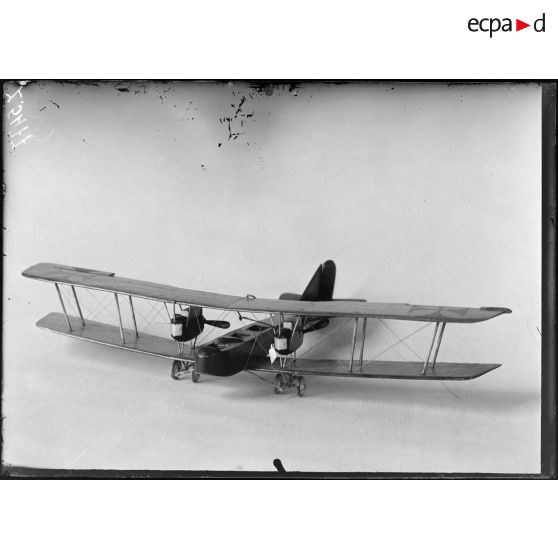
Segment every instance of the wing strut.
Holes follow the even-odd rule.
[[[71,288],[76,305],[81,321],[83,326],[85,326],[85,322],[80,305],[77,296],[76,291],[74,285],[71,285]]]
[[[434,355],[432,364],[432,368],[436,367],[435,366],[439,350],[441,343],[442,338],[446,326],[446,322],[443,322],[442,325],[438,338],[438,340]]]
[[[362,337],[362,341],[361,345],[360,356],[359,365],[362,366],[363,364],[363,358],[366,335],[366,332],[367,318],[363,318]]]
[[[116,305],[117,308],[119,321],[121,338],[122,339],[122,343],[125,344],[125,340],[123,328],[122,320],[119,303],[118,299],[118,295],[116,292],[114,293]]]
[[[433,349],[437,334],[440,323],[436,322],[434,333],[430,346],[429,351],[422,370],[421,375],[425,375],[426,370]]]
[[[55,282],[55,285],[58,295],[64,314],[69,330],[72,331],[71,323],[70,322],[62,296],[60,291],[59,284]]]
[[[136,337],[137,339],[139,336],[134,309],[133,305],[132,298],[133,297],[129,296],[129,302],[135,331]],[[166,305],[165,303],[165,307],[166,309]]]
[[[353,368],[354,354],[355,349],[356,339],[358,324],[358,318],[355,318],[354,327],[353,329],[352,344],[351,358],[350,360],[349,373],[352,373]]]

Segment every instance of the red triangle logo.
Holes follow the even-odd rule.
[[[519,31],[528,27],[530,27],[530,24],[523,22],[522,20],[516,19],[516,31]]]

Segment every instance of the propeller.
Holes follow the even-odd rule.
[[[218,320],[212,320],[204,319],[204,323],[209,325],[215,327],[223,329],[227,329],[230,327],[230,323],[228,321]]]
[[[310,325],[304,328],[303,331],[304,334],[309,333],[315,331],[317,331],[326,327],[329,325],[329,319],[327,318],[319,318],[314,321],[311,321]]]
[[[189,319],[194,319],[198,320],[202,323],[215,327],[223,329],[227,329],[230,327],[230,323],[228,321],[220,320],[210,320],[206,319],[203,315],[203,308],[199,306],[189,306]]]

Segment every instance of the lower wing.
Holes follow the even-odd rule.
[[[292,374],[318,375],[329,376],[424,380],[470,380],[483,375],[500,366],[500,364],[466,363],[451,363],[437,362],[434,366],[430,365],[424,370],[424,362],[390,361],[363,361],[362,365],[356,362],[351,366],[350,360],[316,359],[298,359],[293,363],[281,369],[279,365],[263,361],[256,366],[250,368],[255,371],[270,372],[284,372]]]
[[[63,313],[50,313],[36,323],[39,328],[70,337],[117,348],[154,356],[187,362],[193,362],[194,356],[189,347],[184,347],[183,352],[179,353],[177,342],[173,340],[141,332],[138,337],[134,330],[123,328],[122,333],[119,327],[86,319],[83,324],[80,318],[69,316],[72,330],[69,330],[67,321]]]

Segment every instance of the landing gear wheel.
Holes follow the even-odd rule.
[[[174,360],[172,364],[171,371],[171,375],[172,379],[177,380],[183,379],[186,375],[184,363],[182,361]]]
[[[297,389],[298,395],[299,397],[303,397],[305,392],[305,381],[303,376],[299,376],[297,382]]]
[[[276,394],[282,393],[283,389],[284,382],[283,380],[283,376],[281,373],[277,373],[274,379],[273,389]]]
[[[200,378],[200,373],[196,372],[196,371],[192,364],[191,369],[191,379],[193,383],[198,383]]]

